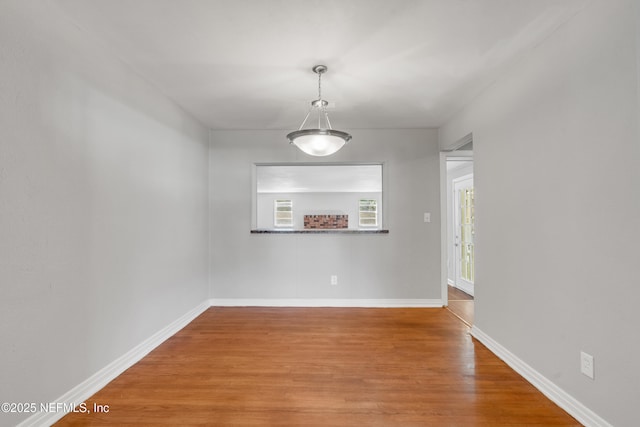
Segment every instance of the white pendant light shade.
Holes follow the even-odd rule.
[[[326,110],[328,102],[322,99],[321,94],[321,77],[323,73],[327,71],[327,67],[323,65],[318,65],[313,67],[313,71],[319,75],[319,82],[318,87],[319,95],[318,99],[311,102],[311,107],[305,118],[297,131],[289,133],[287,137],[290,143],[296,145],[299,149],[307,154],[314,156],[327,156],[333,154],[342,148],[345,144],[351,140],[351,135],[345,132],[332,129]],[[305,124],[313,110],[317,113],[317,118],[318,128],[310,129],[303,129]],[[323,121],[326,126],[323,129]]]
[[[293,132],[288,135],[288,139],[301,150],[309,155],[318,156],[325,156],[333,154],[342,148],[352,137],[347,133],[330,129],[307,129]]]

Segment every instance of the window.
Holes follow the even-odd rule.
[[[274,202],[274,227],[292,227],[293,223],[292,200],[286,199],[276,199]]]
[[[377,200],[373,199],[359,199],[359,226],[364,227],[374,227],[378,225],[377,216]]]

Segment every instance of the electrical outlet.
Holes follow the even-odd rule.
[[[331,285],[337,285],[338,283],[338,276],[336,275],[332,275],[330,281]]]
[[[580,352],[580,361],[581,373],[594,380],[594,360],[593,356],[584,352]]]

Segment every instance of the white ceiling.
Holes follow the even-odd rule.
[[[382,192],[382,165],[330,165],[314,164],[312,165],[261,165],[256,168],[257,193],[290,193],[329,192],[333,193],[340,192]]]
[[[465,167],[472,165],[473,165],[473,161],[469,160],[447,160],[446,162],[446,166],[447,172],[449,172]]]
[[[333,103],[330,115],[333,127],[346,130],[360,128],[414,128],[437,127],[500,76],[503,71],[582,9],[589,0],[176,0],[55,0],[79,27],[96,37],[159,89],[206,125],[214,129],[296,129],[305,115],[310,101],[317,97],[317,77],[310,69],[321,62],[330,68],[323,78],[323,97]]]

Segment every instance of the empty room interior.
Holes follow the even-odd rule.
[[[634,271],[640,252],[640,12],[637,0],[245,0],[1,0],[0,9],[0,426],[99,425],[299,425],[462,426],[573,425],[630,427],[639,425],[640,369],[635,368],[640,352],[636,299],[640,300],[640,280]]]

